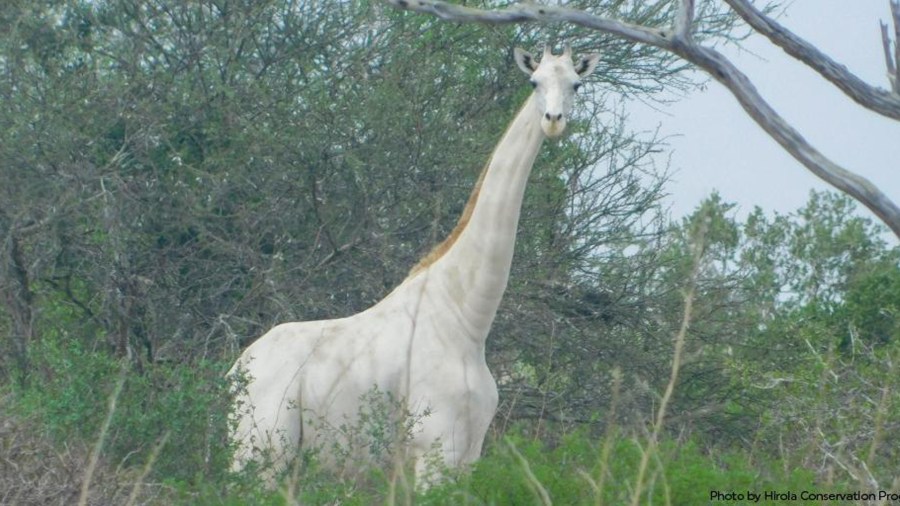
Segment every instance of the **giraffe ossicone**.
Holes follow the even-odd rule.
[[[544,138],[560,136],[564,130],[581,80],[595,69],[599,56],[594,54],[573,62],[568,48],[558,57],[545,50],[540,61],[518,47],[514,52],[515,63],[529,76],[534,90],[503,135],[485,167],[453,232],[413,268],[406,279],[373,307],[346,318],[281,324],[268,331],[243,352],[228,374],[233,378],[244,378],[235,394],[233,431],[229,434],[235,447],[233,470],[243,469],[251,460],[270,459],[273,463],[266,472],[269,481],[302,450],[316,450],[324,464],[338,466],[340,454],[364,467],[371,459],[364,448],[348,448],[359,442],[344,429],[357,423],[367,406],[361,405],[373,389],[403,403],[394,414],[414,419],[399,451],[404,460],[414,460],[417,478],[428,475],[427,455],[436,450],[439,464],[456,469],[477,460],[498,403],[498,391],[485,359],[485,343],[508,280],[520,211],[527,180]]]
[[[530,82],[535,89],[538,109],[543,111],[541,118],[541,126],[545,134],[551,138],[559,137],[565,129],[569,113],[573,104],[573,97],[582,84],[581,79],[594,71],[599,60],[599,55],[595,53],[579,59],[578,63],[573,65],[571,58],[571,48],[567,45],[562,55],[554,56],[546,46],[541,61],[537,62],[532,55],[518,48],[514,49],[514,58],[520,69],[530,76]]]

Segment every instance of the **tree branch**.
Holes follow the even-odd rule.
[[[813,147],[761,97],[747,76],[738,70],[725,56],[713,49],[694,43],[690,38],[678,35],[691,30],[686,24],[691,17],[689,0],[681,4],[675,30],[667,30],[636,25],[597,16],[578,10],[532,3],[522,3],[495,10],[484,10],[456,5],[439,0],[384,0],[398,8],[431,14],[447,21],[494,24],[567,22],[667,50],[700,67],[729,89],[749,115],[775,140],[789,153],[818,177],[862,203],[884,222],[900,238],[900,208],[867,179],[837,165]],[[848,79],[860,83],[840,85],[851,90],[860,91],[859,96],[877,96],[874,109],[900,119],[900,100],[884,91],[876,89],[874,94],[866,91],[873,89],[810,46],[811,51],[801,51],[805,59],[825,58],[826,62],[820,66],[824,77],[833,82]],[[731,6],[747,6],[742,0],[726,0]],[[809,44],[793,36],[800,44]]]
[[[629,40],[661,47],[668,47],[668,40],[671,36],[670,31],[637,25],[593,15],[583,11],[563,7],[528,3],[515,4],[502,9],[484,10],[450,3],[440,0],[384,0],[388,3],[401,9],[434,15],[444,20],[464,23],[505,24],[513,24],[527,22],[549,23],[554,22],[567,22],[622,37]]]
[[[847,170],[830,160],[814,147],[764,100],[747,76],[741,72],[722,54],[710,48],[692,44],[678,49],[676,53],[702,68],[729,89],[744,109],[756,122],[765,131],[789,153],[820,179],[852,197],[867,207],[886,224],[900,238],[900,208],[866,178]]]
[[[900,94],[900,0],[895,0],[890,3],[894,28],[894,55],[895,71],[893,84],[895,93]]]
[[[691,38],[691,29],[694,19],[695,9],[694,0],[682,0],[677,14],[674,28],[676,36],[687,41]]]
[[[724,0],[755,30],[766,37],[773,43],[782,48],[785,52],[813,69],[862,106],[890,118],[900,120],[900,95],[883,89],[871,86],[849,71],[845,66],[838,63],[805,40],[799,37],[758,10],[746,0]]]
[[[885,63],[887,70],[887,74],[892,87],[896,92],[898,85],[896,75],[897,70],[894,64],[894,58],[891,51],[891,40],[888,31],[888,26],[885,22],[880,22],[881,35],[883,44],[883,50],[885,59]]]
[[[893,91],[895,95],[900,96],[900,0],[892,0],[890,4],[894,28],[894,51],[892,56],[891,49],[891,40],[888,31],[888,23],[880,22],[881,33],[888,77]]]

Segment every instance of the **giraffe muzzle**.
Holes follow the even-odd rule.
[[[541,127],[545,135],[549,138],[557,138],[564,132],[567,123],[565,118],[562,113],[555,114],[545,113],[541,121]]]

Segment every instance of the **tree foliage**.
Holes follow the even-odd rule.
[[[4,216],[6,313],[14,324],[3,370],[23,381],[33,370],[28,349],[45,337],[73,340],[129,358],[138,369],[157,362],[227,357],[278,321],[341,317],[371,305],[402,279],[411,264],[450,230],[493,143],[524,97],[526,86],[509,60],[510,40],[533,46],[536,33],[451,26],[402,15],[369,3],[185,2],[19,3],[5,14],[12,29],[6,36],[4,121],[7,125]],[[604,109],[606,92],[598,89],[587,101],[587,110],[569,139],[544,151],[523,214],[514,285],[507,300],[508,322],[536,321],[523,347],[517,329],[498,330],[492,342],[497,368],[508,371],[541,356],[552,339],[545,315],[565,313],[553,295],[595,271],[597,252],[613,242],[626,243],[634,225],[651,216],[660,193],[660,175],[652,165],[653,139],[641,140],[625,131],[622,117]],[[604,62],[633,93],[654,85],[639,65],[649,54],[619,52]],[[657,82],[683,79],[674,71]],[[445,50],[448,39],[461,49]]]

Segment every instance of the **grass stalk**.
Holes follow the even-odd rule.
[[[617,404],[618,404],[622,381],[622,371],[617,367],[612,371],[613,387],[610,408],[607,416],[608,420],[603,446],[601,451],[599,476],[596,481],[592,485],[595,490],[595,506],[603,506],[603,490],[606,478],[609,473],[609,460],[612,449],[615,442],[616,425],[615,420]]]
[[[543,506],[552,506],[552,501],[548,492],[538,479],[531,469],[529,462],[525,458],[518,450],[510,439],[505,439],[506,445],[517,459],[521,465],[529,486],[532,490],[540,499]]]
[[[630,504],[634,506],[638,506],[640,503],[649,462],[657,451],[659,435],[662,429],[668,405],[672,398],[682,362],[682,355],[688,329],[689,329],[695,296],[696,286],[704,250],[704,240],[707,224],[705,220],[694,234],[692,245],[692,264],[687,286],[684,295],[684,304],[682,320],[678,331],[675,337],[673,357],[669,380],[660,403],[648,442],[648,446],[642,454],[634,489]]]
[[[140,475],[134,485],[125,506],[133,506],[136,502],[143,484],[153,467],[162,449],[167,442],[172,432],[168,431],[160,438],[158,443],[154,447],[145,464]]]
[[[115,387],[108,400],[107,413],[96,442],[91,452],[88,465],[85,471],[78,502],[78,506],[86,506],[88,502],[90,486],[92,481],[93,475],[96,470],[100,455],[114,414],[116,410],[116,405],[125,383],[127,370],[127,366],[123,364],[120,370],[119,377]]]

